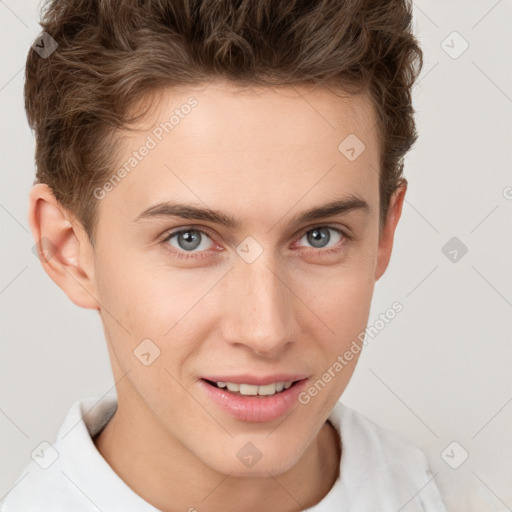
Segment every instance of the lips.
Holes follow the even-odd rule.
[[[205,398],[209,400],[224,412],[244,422],[270,422],[278,419],[291,411],[298,403],[298,397],[307,384],[309,378],[296,378],[302,375],[281,374],[277,375],[260,377],[248,376],[215,376],[199,379],[199,387]],[[262,388],[281,382],[280,379],[291,379],[286,382],[291,384],[280,392],[276,392],[267,395],[263,394],[250,395],[229,391],[226,383],[240,387],[244,386],[255,387],[258,391]],[[216,382],[225,383],[227,387],[219,387]],[[232,379],[227,381],[213,380],[209,379]],[[253,384],[262,382],[265,384]]]

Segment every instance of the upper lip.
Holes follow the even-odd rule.
[[[264,376],[259,376],[244,374],[246,375],[220,376],[209,376],[201,377],[205,380],[208,380],[214,382],[224,382],[255,385],[262,386],[269,384],[281,382],[292,382],[305,379],[309,376],[305,374],[286,374],[279,374]]]

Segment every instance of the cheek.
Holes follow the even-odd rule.
[[[155,410],[161,408],[165,397],[173,396],[173,404],[185,400],[186,396],[178,382],[191,370],[184,367],[200,338],[206,336],[194,313],[194,305],[205,292],[186,285],[184,278],[176,273],[165,271],[161,268],[146,268],[127,258],[122,261],[105,261],[97,275],[101,285],[99,290],[103,307],[102,316],[106,333],[110,341],[111,357],[119,370],[118,379],[128,373],[131,386]]]
[[[321,381],[318,387],[312,390],[312,396],[320,392],[324,385],[331,392],[321,393],[322,397],[316,401],[317,406],[329,408],[346,387],[354,371],[363,347],[362,343],[369,316],[374,286],[371,266],[361,265],[341,267],[333,274],[321,280],[315,278],[317,293],[309,295],[309,308],[316,313],[318,318],[311,316],[307,323],[302,326],[303,330],[309,329],[316,346],[316,354],[318,355],[317,376]],[[313,282],[302,280],[301,289],[305,296],[313,287]],[[351,351],[347,358],[342,357],[347,351]]]
[[[324,288],[324,292],[311,299],[311,308],[323,322],[311,317],[310,326],[315,325],[312,331],[315,347],[314,353],[318,358],[315,365],[316,371],[315,377],[299,398],[299,402],[307,407],[311,407],[327,414],[345,390],[354,372],[363,347],[364,334],[369,315],[374,281],[365,278],[365,273],[340,274],[334,282],[330,281],[329,286]]]
[[[373,269],[362,265],[358,266],[352,265],[342,265],[334,271],[318,274],[314,277],[305,275],[297,283],[300,296],[304,298],[304,302],[335,332],[337,337],[346,337],[353,328],[360,328],[367,320],[374,288]]]
[[[201,290],[200,283],[197,278],[190,279],[191,275],[178,271],[160,263],[155,265],[150,261],[145,261],[143,254],[128,250],[124,252],[120,251],[98,262],[96,275],[101,302],[107,309],[111,308],[123,321],[127,330],[141,335],[152,335],[163,336],[172,326],[200,296]]]
[[[117,359],[126,371],[131,368],[140,369],[140,364],[135,358],[137,354],[149,352],[158,356],[151,365],[152,370],[159,367],[169,369],[172,373],[181,372],[181,365],[197,347],[200,340],[207,337],[206,315],[205,310],[206,302],[202,300],[218,279],[216,275],[177,271],[165,265],[144,266],[141,262],[141,258],[126,258],[122,261],[113,259],[102,263],[96,275],[101,284],[99,288],[100,300],[104,310],[102,316],[115,349]]]

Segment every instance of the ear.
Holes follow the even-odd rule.
[[[94,252],[87,235],[79,222],[75,220],[71,221],[72,216],[56,199],[48,185],[44,184],[35,184],[29,194],[29,206],[28,221],[38,250],[37,252],[44,269],[49,276],[66,294],[76,305],[90,309],[99,309],[99,303],[96,296],[94,273]]]
[[[375,281],[377,281],[384,273],[388,266],[391,256],[395,231],[399,220],[401,216],[402,208],[408,184],[404,177],[399,186],[391,197],[384,227],[379,237],[379,242],[376,268],[375,273]]]

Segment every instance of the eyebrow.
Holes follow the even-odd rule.
[[[241,221],[226,213],[192,205],[170,201],[166,201],[154,205],[146,209],[135,218],[133,222],[156,217],[178,217],[186,219],[207,221],[224,226],[231,229],[240,229],[241,225]],[[352,194],[345,197],[311,209],[296,215],[289,221],[288,226],[297,225],[331,216],[338,215],[347,214],[354,211],[361,211],[367,215],[370,211],[369,204],[362,198]]]

